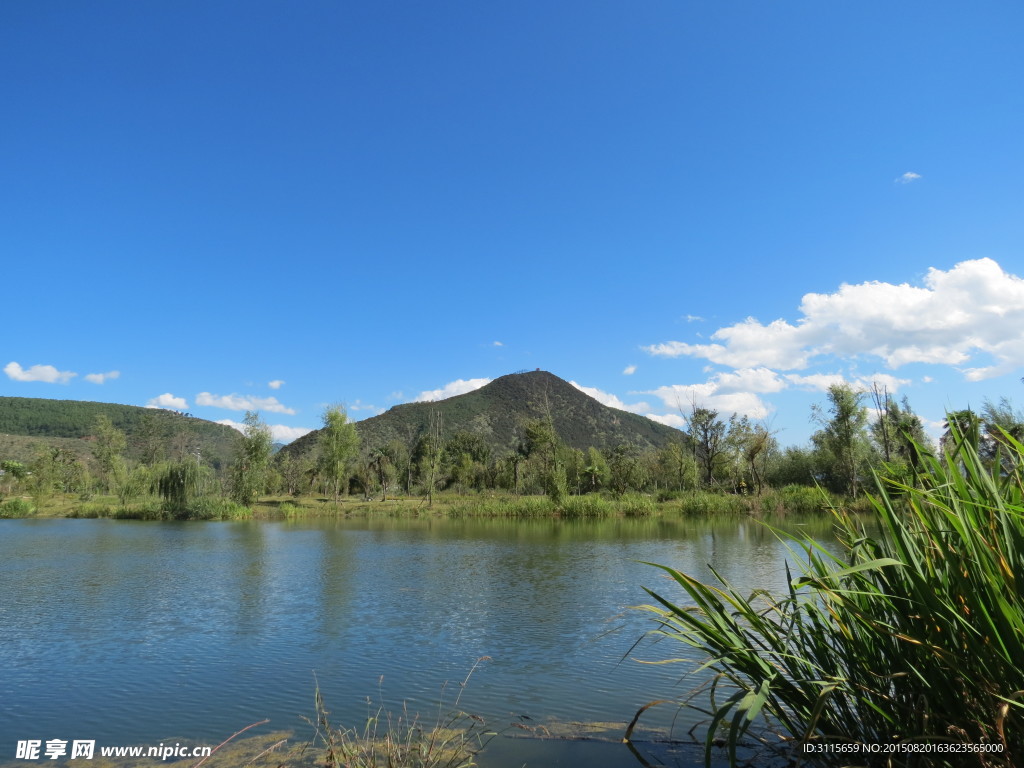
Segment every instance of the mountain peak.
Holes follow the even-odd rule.
[[[498,452],[512,452],[522,439],[525,423],[538,419],[550,419],[558,435],[568,446],[583,450],[593,446],[605,452],[621,444],[634,444],[642,449],[657,448],[681,439],[679,431],[638,415],[605,406],[567,381],[548,371],[538,369],[503,375],[471,392],[432,402],[415,402],[395,406],[383,414],[355,423],[365,446],[379,447],[392,440],[410,444],[427,431],[434,413],[440,418],[447,437],[463,431],[476,434]],[[317,432],[313,432],[292,445],[300,453],[314,448]]]

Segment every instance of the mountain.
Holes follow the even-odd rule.
[[[167,453],[180,450],[199,451],[204,460],[219,469],[231,463],[240,435],[234,428],[171,411],[116,404],[81,401],[15,397],[0,397],[0,459],[31,460],[39,446],[63,447],[87,460],[91,455],[91,440],[95,431],[96,417],[101,414],[108,416],[115,427],[125,433],[128,439],[128,455],[136,457],[141,456],[147,442],[157,444]]]
[[[593,446],[605,452],[618,445],[631,443],[642,449],[660,448],[672,442],[684,439],[682,432],[641,416],[605,406],[566,381],[548,372],[537,371],[505,375],[472,392],[435,402],[420,402],[397,405],[386,413],[355,423],[364,446],[379,447],[394,439],[409,444],[428,430],[432,414],[440,416],[446,437],[464,431],[478,435],[499,453],[514,451],[523,435],[523,424],[531,420],[551,418],[556,432],[568,446],[584,450]],[[300,455],[314,450],[320,431],[315,431],[292,443],[284,451]]]

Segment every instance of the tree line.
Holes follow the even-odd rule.
[[[257,412],[246,412],[243,433],[229,465],[216,467],[184,435],[164,444],[155,430],[143,428],[132,440],[136,445],[129,458],[127,436],[104,414],[96,415],[91,437],[92,461],[88,466],[66,448],[45,448],[30,462],[0,461],[0,496],[17,488],[29,494],[39,508],[52,493],[114,495],[123,507],[147,495],[157,496],[167,511],[186,515],[200,499],[218,498],[248,508],[264,496],[313,495],[338,501],[345,496],[386,499],[389,494],[424,497],[429,504],[440,490],[464,494],[498,491],[520,495],[544,494],[557,503],[569,495],[650,493],[666,499],[695,489],[754,495],[789,485],[819,485],[838,495],[855,497],[865,489],[873,473],[898,481],[909,480],[921,465],[923,454],[934,449],[906,398],[897,401],[881,386],[865,392],[843,383],[829,387],[825,402],[813,407],[811,417],[817,428],[807,446],[782,448],[768,425],[693,404],[677,439],[659,449],[642,450],[627,443],[606,451],[568,447],[559,437],[550,415],[521,423],[514,450],[497,452],[480,435],[462,430],[448,434],[440,414],[434,412],[427,427],[381,445],[365,445],[341,405],[327,408],[314,449],[303,454],[286,449],[275,457],[270,430]],[[986,403],[979,413],[969,409],[949,413],[946,432],[956,429],[988,460],[996,462],[1007,440],[1024,438],[1024,418],[1004,399]]]

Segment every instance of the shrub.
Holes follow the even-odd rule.
[[[574,518],[579,517],[600,517],[609,516],[614,513],[613,505],[596,493],[578,496],[567,496],[559,506],[558,511],[564,517]]]
[[[682,498],[690,492],[679,490],[659,489],[656,493],[656,500],[661,503],[678,500]]]
[[[6,501],[0,504],[0,518],[18,518],[30,516],[34,511],[34,507],[26,500],[18,498],[14,498]]]
[[[158,520],[170,519],[171,513],[167,512],[159,501],[155,500],[154,500],[131,506],[122,506],[109,511],[108,516],[113,519]]]
[[[550,516],[555,509],[554,505],[548,497],[534,496],[523,496],[515,498],[479,499],[457,502],[449,508],[448,513],[450,517],[512,517],[521,518]]]
[[[91,503],[80,505],[71,511],[68,517],[81,518],[93,518],[110,517],[112,509],[108,504],[96,503]]]
[[[203,496],[191,502],[184,516],[180,514],[175,515],[176,519],[209,520],[231,520],[248,519],[252,517],[252,510],[227,498],[215,496]]]
[[[650,497],[638,494],[626,494],[619,500],[618,505],[620,512],[624,515],[628,517],[649,516],[654,514],[656,510],[655,504]]]
[[[685,515],[698,515],[702,516],[715,515],[747,515],[749,508],[743,497],[703,491],[692,491],[685,494],[680,501],[680,511]]]
[[[800,516],[820,515],[829,512],[834,503],[830,494],[824,489],[805,485],[791,484],[765,494],[761,501],[763,511],[769,514],[788,514]]]

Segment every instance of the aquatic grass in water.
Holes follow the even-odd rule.
[[[488,729],[483,719],[459,709],[462,692],[479,664],[490,657],[479,658],[460,685],[459,691],[450,709],[446,708],[443,688],[434,722],[424,721],[418,713],[410,713],[405,702],[397,715],[386,709],[383,703],[367,702],[371,709],[363,728],[335,728],[331,723],[318,687],[315,696],[317,717],[315,741],[325,750],[323,768],[471,768],[476,765],[475,757],[497,733]]]
[[[803,754],[803,747],[843,742],[895,745],[910,751],[926,744],[971,752],[826,753],[817,759],[826,766],[849,760],[859,765],[946,765],[1013,766],[1024,762],[1024,595],[1019,578],[1024,573],[1024,447],[1007,436],[1010,456],[987,466],[968,442],[956,438],[957,462],[927,458],[915,484],[881,483],[872,504],[874,533],[845,511],[834,512],[844,552],[837,557],[813,540],[784,534],[800,570],[784,595],[758,590],[744,596],[716,573],[717,584],[704,584],[672,568],[657,565],[689,596],[686,605],[647,589],[657,604],[641,607],[658,617],[656,635],[676,639],[701,651],[707,658],[700,668],[713,671],[705,758],[710,762],[712,744],[722,730],[733,760],[737,746],[755,722],[781,730],[804,761],[815,763],[815,753]]]

